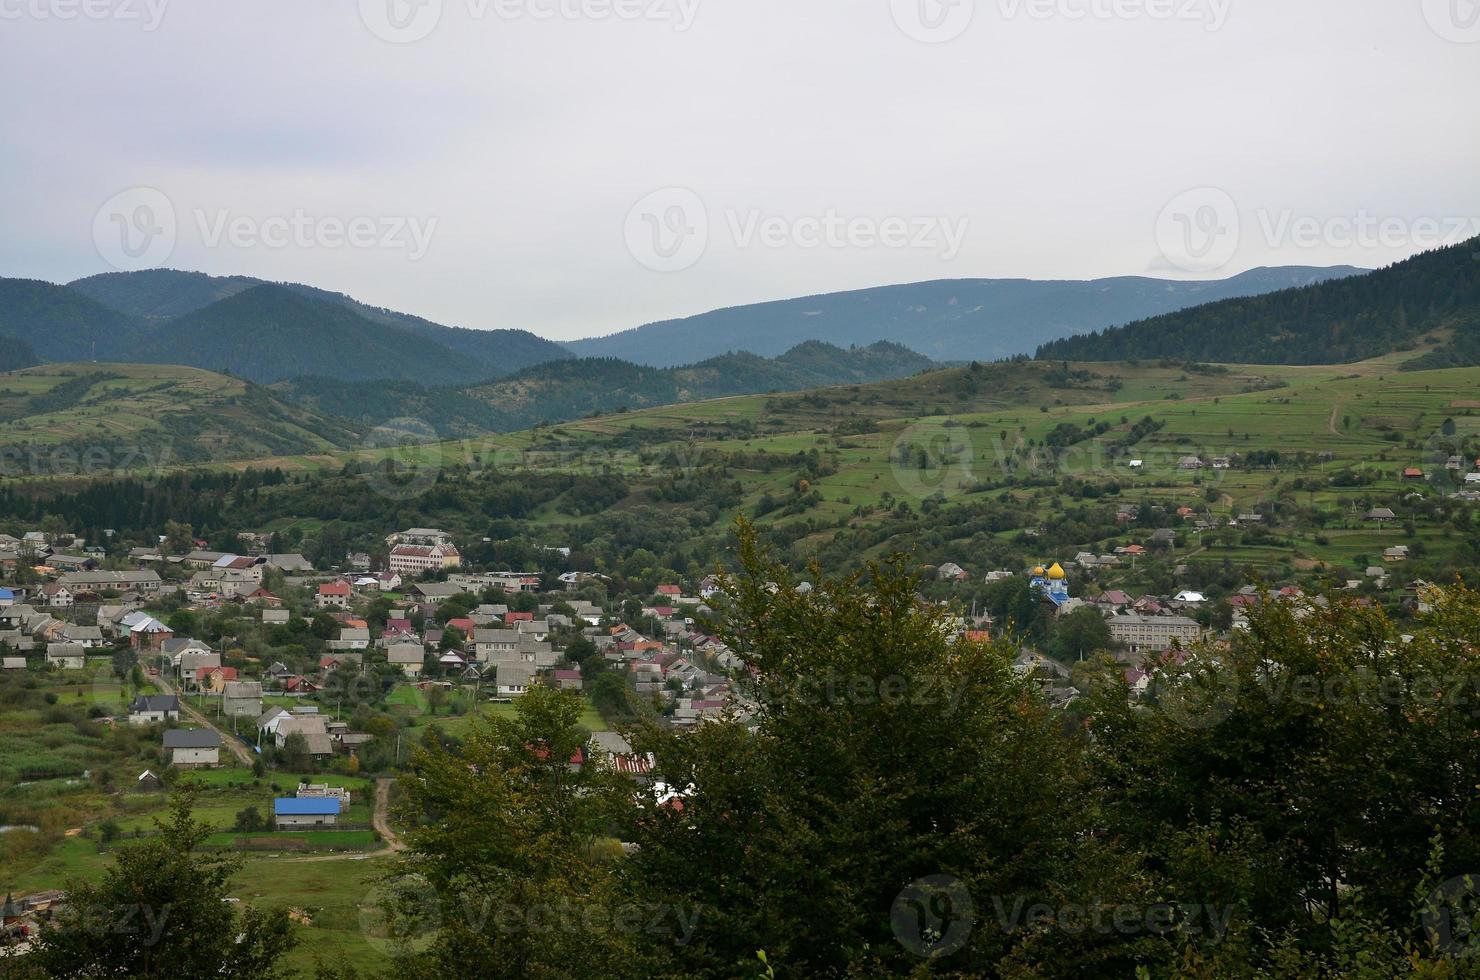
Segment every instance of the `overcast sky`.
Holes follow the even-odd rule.
[[[1469,0],[974,0],[473,0],[0,0],[0,195],[4,215],[0,275],[64,281],[102,271],[155,265],[307,282],[457,326],[523,328],[563,340],[723,306],[888,283],[955,277],[1084,278],[1128,274],[1218,278],[1263,264],[1378,265],[1480,229],[1480,4]]]

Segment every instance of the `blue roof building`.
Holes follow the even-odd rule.
[[[294,798],[277,798],[274,802],[274,816],[279,829],[290,829],[299,827],[334,826],[341,811],[339,800],[335,798]]]

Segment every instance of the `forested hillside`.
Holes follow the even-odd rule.
[[[1209,304],[1113,329],[1044,344],[1036,356],[1048,359],[1108,361],[1137,357],[1167,357],[1214,362],[1311,364],[1348,362],[1413,349],[1431,335],[1438,347],[1409,366],[1442,367],[1480,364],[1480,238],[1469,242],[1429,252],[1371,273],[1255,297]]]

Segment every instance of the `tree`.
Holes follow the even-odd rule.
[[[1063,663],[1070,664],[1099,651],[1108,650],[1114,645],[1109,628],[1103,615],[1093,607],[1083,606],[1056,620],[1048,650],[1051,656]]]
[[[407,835],[408,854],[382,882],[388,924],[393,935],[426,937],[428,946],[398,962],[397,975],[403,978],[569,976],[628,976],[642,972],[630,937],[608,927],[619,900],[613,866],[598,847],[631,794],[631,784],[615,774],[595,767],[570,767],[572,756],[585,751],[588,734],[579,724],[584,702],[577,693],[536,686],[517,701],[515,717],[476,723],[458,752],[431,738],[415,757],[415,777],[401,781],[408,808],[419,821]],[[562,928],[570,917],[606,909],[608,929]],[[435,911],[436,931],[415,915]]]
[[[165,525],[165,539],[163,543],[164,549],[171,554],[185,554],[194,549],[194,537],[191,525],[173,521],[167,521]]]
[[[265,823],[259,809],[254,805],[250,805],[238,812],[235,817],[234,830],[245,833],[254,833],[263,829]]]
[[[293,772],[302,772],[308,770],[311,764],[306,737],[297,731],[286,735],[281,751],[281,756],[284,767]]]
[[[1101,690],[1093,706],[1095,741],[1091,758],[1107,796],[1109,822],[1166,877],[1169,892],[1214,895],[1238,910],[1246,928],[1286,937],[1312,959],[1342,955],[1338,923],[1360,918],[1412,945],[1424,943],[1413,913],[1414,896],[1480,867],[1480,815],[1473,805],[1475,785],[1480,785],[1480,733],[1472,699],[1480,678],[1474,638],[1480,634],[1480,595],[1456,586],[1432,596],[1433,610],[1405,644],[1382,613],[1333,598],[1327,606],[1265,597],[1228,648],[1201,647],[1153,665],[1149,709],[1128,702],[1124,690]]]
[[[1082,794],[1075,781],[1073,746],[1062,741],[1033,684],[1013,673],[1013,647],[951,640],[944,610],[917,602],[917,584],[903,556],[870,565],[864,574],[834,580],[811,568],[814,589],[799,591],[791,571],[762,554],[753,528],[742,522],[738,529],[741,575],[722,584],[730,609],[723,635],[754,673],[755,728],[734,721],[708,724],[681,736],[649,728],[634,737],[634,748],[656,754],[656,779],[683,792],[681,802],[645,795],[630,831],[637,846],[625,869],[633,891],[678,910],[703,905],[702,930],[689,945],[653,944],[674,972],[729,976],[751,968],[759,948],[795,976],[907,975],[938,942],[917,929],[914,949],[895,940],[890,909],[917,890],[936,886],[977,896],[1050,902],[1049,881],[1078,880]],[[964,913],[960,900],[937,894],[919,900],[946,913],[942,968],[968,975],[992,974],[1015,940],[1002,930],[949,928]]]
[[[48,977],[114,976],[167,977],[206,976],[246,980],[284,976],[276,964],[295,944],[287,917],[283,910],[263,911],[249,906],[239,911],[227,901],[231,879],[239,862],[196,850],[213,829],[191,817],[198,790],[187,784],[171,798],[169,818],[156,822],[161,835],[119,848],[98,883],[75,879],[67,884],[68,901],[52,926],[41,932],[29,959]]]

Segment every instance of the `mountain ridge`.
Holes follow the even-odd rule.
[[[1090,280],[948,279],[872,287],[736,306],[669,320],[658,321],[599,337],[565,342],[565,346],[581,357],[615,357],[656,367],[680,366],[723,353],[729,337],[745,337],[747,350],[763,356],[775,356],[804,340],[815,339],[845,347],[887,339],[937,360],[995,360],[1031,352],[1043,342],[1202,303],[1365,272],[1354,267],[1264,266],[1221,280],[1171,280],[1129,275]]]
[[[1168,357],[1186,360],[1274,364],[1346,363],[1416,348],[1429,337],[1435,349],[1413,361],[1410,367],[1448,367],[1480,364],[1480,237],[1457,245],[1430,250],[1365,274],[1252,297],[1230,299],[1071,338],[1060,339],[1039,346],[1037,358],[1078,361],[1122,360],[1131,357]]]

